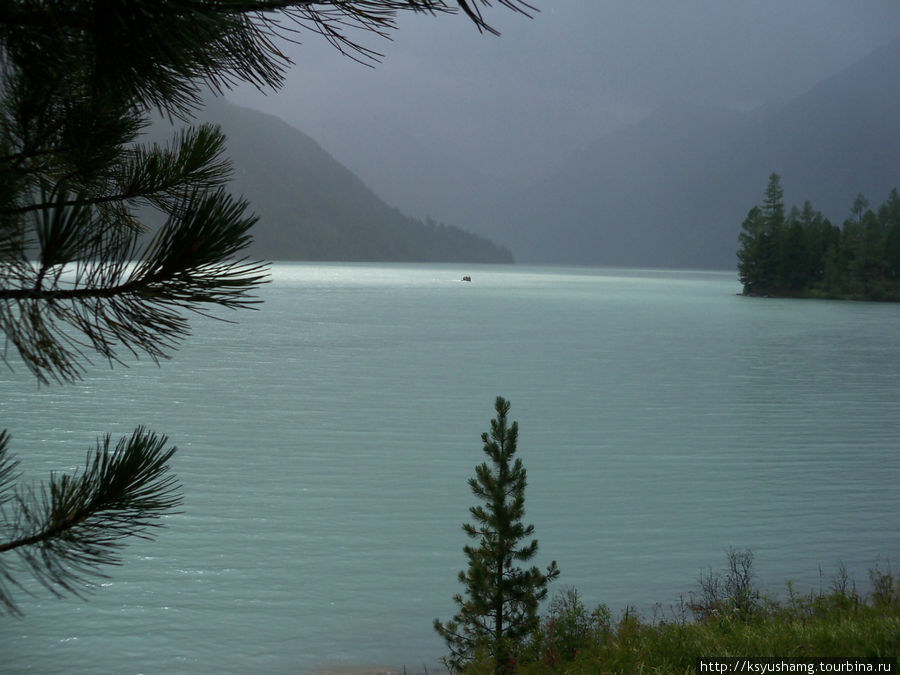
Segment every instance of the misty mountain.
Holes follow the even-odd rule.
[[[325,119],[303,124],[303,128],[327,148],[329,152],[363,178],[368,186],[389,203],[416,217],[432,217],[454,223],[473,231],[482,230],[481,215],[471,205],[484,203],[499,194],[507,194],[525,185],[520,181],[513,181],[492,174],[460,158],[451,157],[432,147],[412,130],[390,119],[367,117],[365,126],[360,124],[355,110],[339,111]],[[474,223],[464,224],[462,218]]]
[[[712,158],[737,139],[748,123],[744,116],[727,111],[672,102],[649,118],[607,136],[576,154],[561,171],[504,201],[495,204],[492,219],[495,233],[506,237],[522,259],[538,262],[665,266],[674,247],[691,249],[696,243],[677,241],[686,236],[692,238],[700,211],[710,203],[699,204],[696,195]],[[672,266],[684,266],[684,261],[673,261]]]
[[[900,185],[900,87],[896,86],[900,67],[900,40],[881,48],[853,66],[780,106],[739,114],[706,107],[672,103],[641,122],[611,133],[579,152],[562,169],[546,179],[490,206],[483,234],[508,242],[518,260],[535,262],[715,268],[733,268],[741,223],[752,205],[760,203],[769,173],[781,173],[787,206],[808,199],[836,224],[848,216],[854,197],[862,191],[874,204],[883,200],[891,188]]]
[[[509,252],[482,237],[443,223],[419,221],[386,204],[353,173],[338,162],[313,139],[276,117],[231,104],[222,99],[211,99],[197,120],[218,123],[227,136],[227,153],[234,165],[234,180],[229,189],[245,196],[260,219],[253,231],[252,255],[275,260],[450,262],[512,262]]]

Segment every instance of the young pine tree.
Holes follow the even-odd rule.
[[[518,644],[536,628],[539,620],[537,613],[538,604],[547,595],[547,585],[560,574],[554,560],[544,573],[536,567],[523,569],[517,565],[535,557],[538,541],[532,538],[534,525],[523,525],[526,473],[520,458],[514,458],[519,427],[515,421],[508,425],[509,402],[499,396],[495,401],[496,418],[491,421],[491,432],[482,434],[483,448],[491,463],[482,463],[468,481],[472,492],[482,503],[469,509],[475,523],[463,523],[463,531],[479,545],[463,547],[468,560],[468,569],[459,573],[459,580],[465,587],[465,599],[461,593],[453,597],[460,611],[447,623],[435,619],[434,628],[445,640],[450,651],[447,666],[460,671],[481,647],[487,649],[494,661],[497,673],[508,672]]]

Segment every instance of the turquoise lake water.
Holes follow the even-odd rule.
[[[25,619],[0,618],[0,671],[120,673],[314,672],[327,667],[380,666],[434,671],[445,648],[430,624],[452,616],[466,538],[460,527],[474,501],[466,482],[482,459],[480,434],[488,429],[496,395],[507,397],[520,426],[519,453],[527,469],[526,522],[535,523],[540,567],[555,559],[562,573],[556,587],[575,586],[588,606],[606,602],[616,613],[629,604],[649,614],[656,602],[665,610],[695,588],[699,571],[722,566],[726,547],[753,549],[759,586],[777,594],[791,578],[800,591],[827,585],[842,562],[865,588],[869,567],[900,559],[900,305],[743,298],[734,273],[510,266],[277,264],[260,310],[226,314],[236,325],[197,317],[192,338],[160,367],[144,360],[113,369],[97,362],[79,384],[39,388],[21,365],[0,375],[0,420],[30,479],[77,467],[98,435],[126,435],[143,423],[180,447],[173,465],[184,486],[185,504],[152,542],[136,541],[87,601],[54,598],[33,584],[34,597],[18,594]]]

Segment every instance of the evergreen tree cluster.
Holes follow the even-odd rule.
[[[835,226],[806,200],[802,208],[793,207],[786,214],[780,177],[774,172],[769,179],[762,205],[753,207],[744,220],[739,238],[738,271],[744,294],[756,296],[807,297],[900,301],[900,195],[895,187],[888,198],[877,210],[872,210],[863,194],[857,196],[842,227]]]

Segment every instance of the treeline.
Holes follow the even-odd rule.
[[[739,236],[738,271],[745,295],[762,296],[807,297],[900,301],[900,194],[893,188],[888,198],[877,210],[872,210],[864,195],[858,195],[851,208],[851,216],[839,227],[833,224],[807,201],[800,210],[795,206],[786,214],[780,177],[773,173],[769,179],[763,204],[750,209]]]

